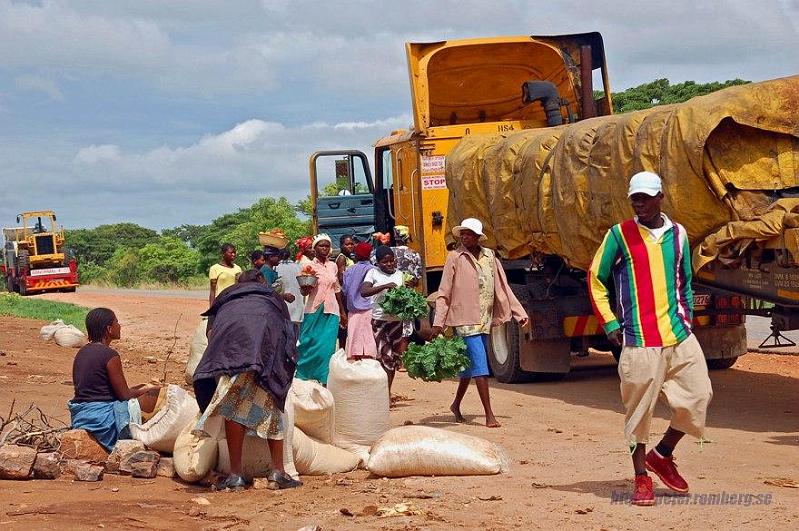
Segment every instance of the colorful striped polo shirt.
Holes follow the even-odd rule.
[[[589,291],[594,311],[607,333],[622,327],[625,345],[641,347],[663,347],[678,344],[690,336],[693,311],[692,275],[690,249],[686,232],[681,224],[671,222],[664,216],[664,221],[672,226],[655,239],[650,231],[632,219],[613,226],[607,233],[592,262],[589,273]],[[611,277],[615,285],[615,314],[611,304],[609,290]]]

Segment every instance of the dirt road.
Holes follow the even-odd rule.
[[[304,488],[278,493],[250,490],[243,493],[217,493],[164,478],[148,481],[110,475],[101,483],[80,483],[69,480],[13,482],[0,480],[0,525],[11,529],[113,527],[192,529],[250,528],[293,529],[315,524],[325,529],[447,529],[455,527],[491,529],[574,527],[589,529],[692,528],[794,528],[799,520],[799,490],[769,484],[774,477],[799,481],[799,357],[752,354],[744,357],[730,370],[711,373],[715,394],[709,413],[709,440],[703,447],[686,439],[676,452],[680,469],[691,485],[691,498],[670,497],[664,488],[656,488],[662,504],[645,509],[613,502],[615,494],[627,494],[631,487],[631,468],[621,432],[623,419],[618,392],[618,379],[611,359],[595,356],[583,363],[594,367],[573,372],[563,382],[506,386],[492,383],[492,402],[503,428],[491,430],[481,425],[479,399],[471,389],[463,405],[469,424],[455,425],[448,410],[455,383],[423,384],[399,374],[395,391],[410,398],[391,412],[392,426],[408,421],[481,436],[501,444],[513,459],[510,473],[492,477],[373,479],[363,471],[332,477],[306,477]],[[119,314],[124,338],[116,344],[131,382],[162,376],[164,355],[175,342],[175,353],[166,365],[168,381],[180,384],[188,343],[205,303],[199,298],[80,291],[74,294],[54,294],[50,298],[91,306],[108,305]],[[5,414],[13,397],[25,404],[34,401],[47,412],[68,419],[64,404],[71,396],[71,362],[75,351],[39,341],[40,322],[0,317],[0,414]],[[402,502],[411,503],[425,513],[419,516],[383,518],[357,515],[367,506],[390,506]],[[660,407],[653,428],[657,434],[667,427],[666,410]],[[714,493],[726,501],[722,504],[701,503]],[[740,494],[761,495],[757,503],[740,500]],[[200,507],[190,500],[200,495],[211,503]]]

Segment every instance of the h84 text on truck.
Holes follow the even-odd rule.
[[[571,354],[610,347],[590,307],[585,272],[608,227],[633,215],[625,193],[630,175],[648,169],[663,177],[666,214],[686,227],[694,254],[695,331],[711,368],[727,368],[746,351],[745,315],[771,315],[774,331],[799,329],[799,115],[791,111],[799,106],[799,76],[730,88],[683,103],[613,116],[603,43],[599,33],[573,35],[504,37],[406,44],[414,119],[411,129],[395,131],[375,143],[373,180],[366,155],[352,150],[317,152],[310,159],[311,189],[314,228],[336,236],[345,232],[362,235],[404,224],[410,228],[411,246],[421,253],[425,264],[424,290],[436,291],[448,247],[454,242],[449,229],[468,216],[483,220],[489,246],[496,248],[513,289],[531,317],[531,329],[520,331],[514,322],[492,330],[490,361],[497,380],[509,382],[569,372]],[[769,308],[753,308],[753,300],[770,302]],[[602,89],[602,97],[594,99],[594,80]],[[324,195],[344,187],[346,195]]]

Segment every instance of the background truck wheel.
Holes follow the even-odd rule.
[[[738,357],[723,358],[709,359],[706,360],[708,368],[712,370],[722,370],[731,368],[737,361]]]
[[[490,340],[489,361],[495,379],[501,383],[540,382],[561,380],[567,372],[536,372],[526,371],[521,368],[519,346],[520,340],[518,323],[513,320],[504,325],[492,328]],[[548,351],[552,349],[564,349],[568,354],[568,341],[553,340],[555,341],[536,341],[527,348],[540,348]]]
[[[518,342],[518,325],[513,321],[504,325],[492,328],[490,339],[489,363],[496,381],[503,383],[516,383],[531,380],[532,374],[522,370],[520,366]],[[510,329],[514,329],[514,334]]]

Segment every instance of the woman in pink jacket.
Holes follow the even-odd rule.
[[[491,250],[481,246],[479,242],[485,239],[480,220],[468,218],[452,229],[453,235],[460,240],[460,245],[448,254],[444,267],[436,301],[434,325],[432,331],[433,339],[440,334],[444,326],[452,326],[456,335],[464,339],[471,364],[460,376],[460,381],[451,409],[457,422],[465,422],[460,410],[461,402],[473,377],[485,412],[487,427],[501,427],[491,409],[487,376],[489,372],[487,355],[489,334],[492,326],[500,325],[514,317],[522,328],[528,323],[528,316],[510,288],[500,263]]]

